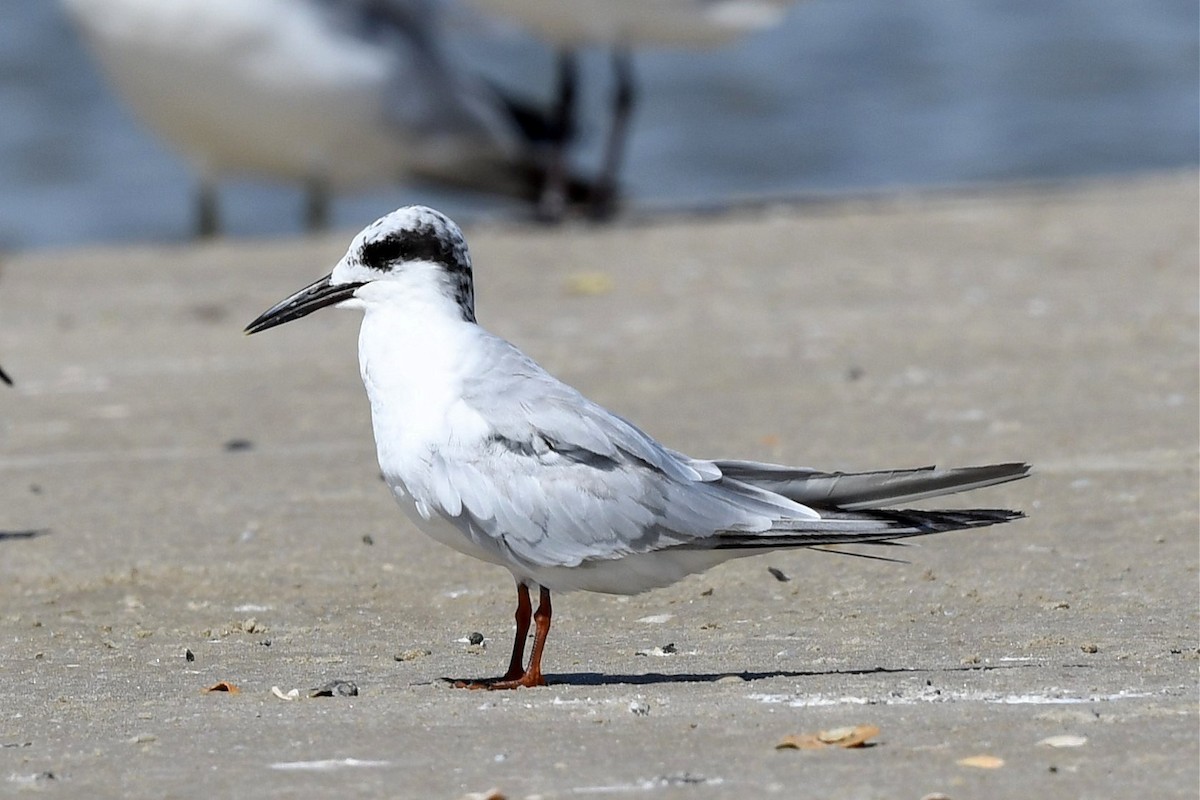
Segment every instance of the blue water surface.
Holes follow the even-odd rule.
[[[716,205],[761,196],[799,197],[916,187],[949,187],[1019,180],[1040,180],[1196,166],[1200,161],[1200,13],[1194,0],[815,0],[795,5],[783,25],[732,46],[709,52],[639,51],[636,62],[642,89],[623,179],[633,208]],[[138,124],[110,92],[55,1],[3,0],[0,22],[0,250],[127,240],[184,241],[190,234],[193,180],[182,160]],[[242,181],[223,186],[224,215],[231,235],[288,235],[299,231],[301,197],[295,188]],[[427,202],[463,218],[494,211],[494,201],[426,187],[402,186],[338,198],[334,222],[353,229],[404,202]],[[511,87],[548,99],[552,82],[553,54],[530,39],[510,39],[469,50],[480,66]],[[584,54],[585,137],[576,156],[579,170],[593,169],[600,146],[609,81],[604,53]]]

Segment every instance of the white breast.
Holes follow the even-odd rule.
[[[436,466],[441,457],[460,451],[488,435],[487,423],[461,400],[463,377],[476,361],[477,327],[436,314],[426,314],[410,306],[406,309],[376,308],[365,314],[359,342],[360,369],[370,402],[380,470],[404,511],[420,529],[439,542],[468,555],[498,564],[506,563],[492,543],[472,541],[456,511],[448,514],[438,492]]]

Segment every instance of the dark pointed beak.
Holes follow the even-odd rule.
[[[362,283],[330,284],[331,276],[327,275],[270,308],[245,327],[244,333],[252,334],[304,317],[319,309],[350,299]]]

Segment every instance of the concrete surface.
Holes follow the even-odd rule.
[[[329,311],[249,339],[239,332],[259,311],[328,270],[354,231],[316,240],[11,255],[0,264],[0,360],[18,386],[0,390],[0,654],[0,793],[74,797],[457,797],[495,787],[509,798],[609,797],[1060,798],[1196,797],[1198,789],[1197,175],[1191,172],[1082,185],[761,210],[606,229],[471,228],[481,319],[590,395],[682,450],[849,469],[1029,459],[1034,478],[974,494],[975,504],[1026,509],[1028,520],[998,528],[931,538],[902,552],[906,565],[800,551],[742,560],[638,598],[560,595],[546,660],[552,687],[494,694],[449,689],[439,677],[495,675],[507,660],[514,596],[508,574],[441,548],[408,526],[377,476],[368,414],[354,359],[357,314]],[[861,723],[880,727],[873,748],[776,751],[781,737]],[[307,698],[307,691],[336,678],[356,682],[358,697]],[[1003,759],[990,769],[958,763],[974,755]],[[1086,738],[1072,748],[1039,743],[1060,735]],[[201,691],[220,680],[238,685],[238,695]]]

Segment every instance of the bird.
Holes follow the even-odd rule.
[[[245,327],[246,334],[258,333],[331,306],[363,311],[358,346],[360,373],[368,396],[381,474],[410,520],[432,538],[464,554],[507,568],[517,584],[516,632],[508,669],[500,678],[456,681],[458,687],[500,689],[546,685],[541,660],[552,620],[551,594],[578,590],[625,595],[662,587],[733,558],[781,549],[853,544],[895,544],[908,537],[987,526],[1022,518],[1021,512],[1001,509],[909,510],[896,505],[1012,481],[1029,475],[1030,465],[1016,462],[954,469],[926,468],[844,473],[738,460],[692,458],[667,446],[551,375],[511,343],[480,326],[476,320],[472,264],[462,231],[448,216],[425,206],[404,206],[358,232],[330,273],[272,306]],[[523,661],[531,619],[536,628],[529,663]],[[540,605],[533,611],[530,592],[537,589]]]
[[[119,93],[139,117],[186,158],[199,179],[195,210],[196,234],[210,237],[221,230],[216,183],[226,176],[254,176],[300,182],[306,187],[306,228],[311,231],[327,227],[331,191],[386,185],[407,176],[536,202],[542,190],[548,125],[529,103],[520,103],[461,67],[444,51],[437,0],[63,0],[64,6]]]
[[[644,46],[698,48],[715,48],[779,23],[795,0],[606,0],[472,0],[476,8],[520,24],[557,50],[557,79],[555,109],[551,114],[555,132],[551,179],[565,186],[557,176],[566,175],[566,151],[577,132],[578,52],[591,45],[609,50],[614,83],[607,134],[602,152],[600,170],[589,202],[593,218],[608,219],[616,212],[619,176],[637,93],[631,48]],[[563,213],[568,192],[551,184],[539,199],[539,213],[550,220]]]

